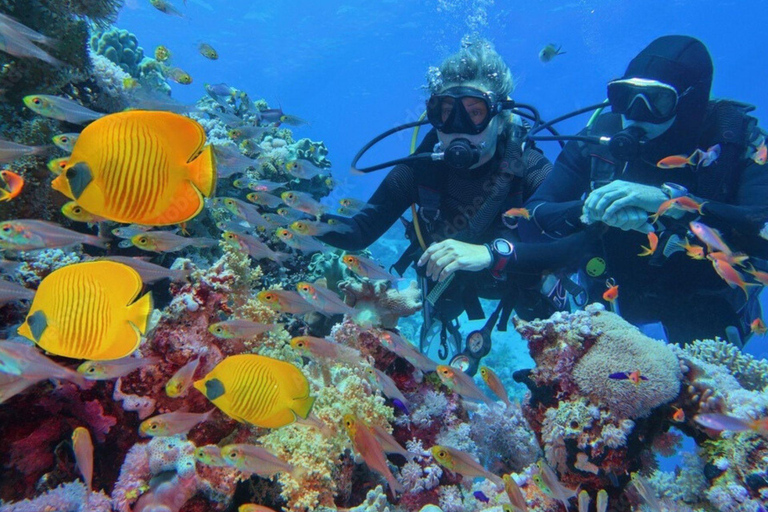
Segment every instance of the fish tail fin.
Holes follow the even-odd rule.
[[[291,410],[296,414],[305,420],[310,413],[316,397],[308,396],[307,397],[295,399],[292,406]]]
[[[638,255],[638,256],[643,257],[652,255],[654,252],[652,249],[644,246],[641,246],[642,251]]]
[[[133,324],[143,334],[145,333],[147,326],[148,320],[153,308],[153,302],[151,294],[148,292],[143,296],[128,307],[127,320]]]
[[[88,245],[90,245],[104,249],[108,249],[110,240],[108,239],[92,235],[84,235],[82,242]]]
[[[200,155],[189,164],[189,171],[190,179],[194,185],[198,188],[203,195],[207,197],[212,197],[215,191],[217,174],[216,169],[215,157],[212,146],[208,145],[203,150]]]
[[[218,241],[211,238],[199,238],[194,240],[191,244],[192,245],[199,248],[212,247],[218,245]]]

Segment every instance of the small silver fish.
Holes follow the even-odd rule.
[[[215,323],[210,325],[208,331],[216,337],[222,339],[247,338],[251,338],[270,331],[282,324],[267,324],[241,319],[234,319]]]
[[[149,418],[140,424],[139,430],[141,435],[153,437],[166,437],[186,433],[199,423],[207,421],[209,417],[215,409],[213,409],[205,413],[173,412],[159,415]]]
[[[78,138],[80,134],[78,133],[65,133],[54,136],[52,140],[55,146],[62,150],[66,152],[71,153]]]
[[[308,180],[322,173],[327,173],[331,170],[318,167],[308,160],[300,159],[285,163],[285,168],[288,173],[297,178]]]
[[[54,47],[55,41],[35,31],[6,15],[0,15],[0,50],[16,57],[27,58],[35,58],[56,66],[63,64],[33,43],[34,42],[44,44],[50,47]]]
[[[183,282],[190,274],[190,269],[171,269],[158,265],[152,263],[143,258],[139,257],[111,256],[104,259],[107,259],[121,263],[129,266],[138,272],[142,280],[146,284],[150,284],[163,279],[169,279],[173,282]]]
[[[47,153],[51,146],[28,146],[0,139],[0,163],[7,163],[22,157],[34,155],[41,155]]]
[[[561,55],[567,53],[561,51],[562,46],[557,46],[557,47],[553,44],[547,44],[539,53],[539,58],[541,62],[546,63],[550,62],[555,56]]]
[[[35,296],[35,291],[12,282],[0,279],[0,306],[12,302],[22,300],[30,300]]]
[[[255,237],[244,234],[227,231],[221,236],[224,240],[234,245],[247,252],[253,258],[257,260],[264,259],[269,259],[282,265],[291,257],[287,254],[275,251]]]
[[[108,240],[91,235],[84,234],[61,227],[57,224],[45,221],[28,219],[11,220],[0,223],[0,248],[11,250],[26,251],[49,248],[61,248],[81,243],[106,249]]]
[[[279,207],[282,203],[282,200],[278,197],[273,195],[266,192],[259,192],[256,191],[248,193],[246,197],[248,201],[263,206],[274,209]]]
[[[158,357],[149,357],[145,358],[139,357],[125,357],[120,359],[108,361],[87,361],[81,364],[77,369],[78,373],[82,374],[87,380],[110,380],[125,376],[143,367],[159,364],[162,360]]]
[[[131,239],[133,245],[143,250],[155,252],[170,252],[177,251],[190,246],[194,247],[203,248],[213,247],[219,244],[217,241],[209,238],[192,238],[180,236],[168,231],[150,231],[134,235]]]
[[[304,253],[323,252],[328,248],[322,243],[309,236],[301,235],[284,228],[278,228],[275,233],[278,238],[290,247]]]
[[[39,94],[24,96],[23,101],[25,105],[36,113],[45,117],[51,118],[76,124],[86,124],[102,117],[106,114],[93,111],[70,99],[56,96]]]

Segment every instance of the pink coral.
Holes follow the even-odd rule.
[[[81,481],[75,481],[60,486],[44,493],[31,500],[24,500],[16,503],[4,505],[0,502],[0,512],[43,512],[47,511],[64,512],[111,512],[111,508],[109,498],[101,492],[90,492]]]

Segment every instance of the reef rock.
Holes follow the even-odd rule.
[[[337,284],[339,289],[345,294],[345,303],[370,314],[370,323],[374,325],[389,329],[396,327],[399,318],[412,315],[422,309],[421,293],[416,282],[412,281],[410,286],[404,290],[399,290],[395,288],[391,288],[388,282],[382,281],[360,280],[349,278]],[[364,319],[364,314],[359,317]]]

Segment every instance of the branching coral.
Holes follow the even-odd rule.
[[[733,345],[723,340],[718,339],[714,340],[697,340],[683,348],[683,351],[689,356],[695,357],[704,362],[718,365],[725,366],[744,388],[751,391],[760,390],[768,386],[768,362],[764,359],[756,359],[751,355],[743,352]]]

